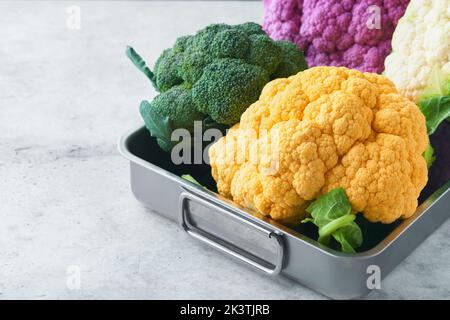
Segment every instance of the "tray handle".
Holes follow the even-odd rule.
[[[232,212],[233,211],[226,210],[206,200],[191,193],[184,192],[180,195],[179,202],[179,212],[178,221],[180,228],[193,237],[233,257],[238,259],[262,272],[272,275],[277,275],[282,271],[284,256],[284,247],[281,235],[271,230],[264,226],[243,218]],[[198,203],[227,217],[238,221],[245,224],[250,228],[266,236],[276,242],[277,246],[277,251],[275,263],[273,268],[266,267],[253,259],[242,254],[225,245],[220,243],[219,238],[203,231],[192,228],[188,225],[186,216],[188,211],[186,205],[188,200]]]

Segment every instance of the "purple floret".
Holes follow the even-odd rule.
[[[263,0],[265,11],[263,28],[274,40],[289,40],[297,44],[304,52],[309,66],[325,65],[338,66],[344,66],[366,72],[372,72],[381,73],[384,69],[384,60],[391,50],[391,38],[397,22],[404,13],[409,0]],[[377,12],[379,12],[379,25],[376,21]]]

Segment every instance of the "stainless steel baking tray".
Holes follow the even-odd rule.
[[[429,235],[443,223],[449,215],[450,201],[450,181],[436,191],[422,203],[412,217],[396,224],[375,226],[380,237],[369,240],[364,251],[353,254],[346,254],[326,247],[306,236],[310,231],[301,232],[281,225],[271,220],[250,212],[213,192],[182,179],[179,175],[189,173],[196,178],[204,176],[202,183],[208,183],[208,179],[212,180],[207,166],[183,165],[174,165],[170,160],[170,156],[162,151],[144,127],[127,133],[120,139],[118,147],[122,155],[130,161],[131,189],[137,199],[154,211],[178,223],[182,230],[201,241],[269,275],[281,274],[301,284],[311,288],[329,297],[337,299],[345,299],[361,297],[370,291],[367,281],[374,267],[379,269],[382,279]]]

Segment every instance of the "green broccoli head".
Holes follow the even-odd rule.
[[[297,73],[301,70],[307,69],[308,67],[303,54],[298,48],[295,44],[289,41],[276,41],[277,45],[281,51],[281,60],[276,69],[271,75],[271,79],[282,78],[288,77]]]
[[[127,48],[127,55],[140,70],[149,78],[160,93],[150,105],[154,108],[164,109],[171,123],[189,128],[194,120],[207,117],[220,124],[231,125],[239,121],[241,115],[250,104],[257,100],[262,89],[267,82],[274,78],[290,76],[306,68],[306,63],[301,52],[295,45],[285,41],[275,41],[269,38],[258,24],[249,22],[240,25],[212,24],[201,30],[194,35],[185,36],[178,38],[172,48],[166,49],[157,60],[153,72],[147,67],[141,57],[131,48]],[[188,108],[197,112],[178,113],[177,108]],[[150,121],[149,116],[143,117],[145,121]],[[177,94],[183,98],[175,98]],[[172,113],[167,110],[174,109]]]
[[[258,66],[246,63],[241,60],[225,58],[216,60],[206,67],[201,77],[192,88],[192,96],[198,109],[202,112],[209,115],[212,119],[221,124],[232,125],[239,121],[241,115],[247,108],[251,104],[258,99],[260,93],[265,84],[269,81],[269,75],[266,70]]]

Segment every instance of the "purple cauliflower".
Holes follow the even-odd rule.
[[[409,0],[263,0],[265,11],[263,28],[274,40],[289,40],[297,44],[305,53],[307,62],[310,67],[319,65],[344,66],[357,69],[364,72],[372,72],[381,73],[384,69],[384,60],[391,50],[391,38],[397,22],[405,12]]]

